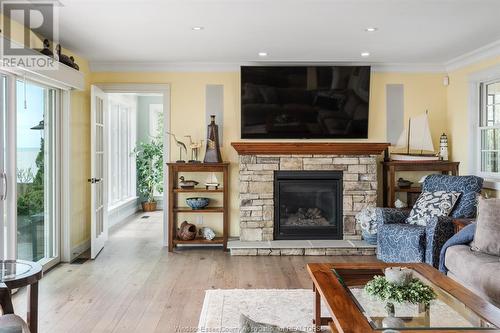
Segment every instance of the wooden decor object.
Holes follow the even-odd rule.
[[[169,198],[168,207],[169,211],[168,220],[169,235],[168,246],[168,251],[171,253],[177,244],[221,244],[225,252],[227,248],[227,244],[229,224],[229,204],[228,200],[229,196],[229,163],[167,163],[168,167],[168,190]],[[178,217],[178,213],[199,214],[221,214],[222,230],[222,235],[219,235],[212,240],[207,240],[201,237],[190,240],[184,240],[177,237]],[[222,186],[216,189],[196,188],[198,187],[188,188],[180,188],[179,173],[212,173],[218,172],[223,174]],[[179,201],[178,194],[185,193],[222,194],[222,207],[208,207],[201,209],[192,209],[189,207],[179,207]]]
[[[383,153],[391,145],[388,143],[354,142],[277,142],[232,142],[231,144],[239,155],[257,155],[261,154],[270,155],[293,154],[305,154],[328,155],[378,155]]]

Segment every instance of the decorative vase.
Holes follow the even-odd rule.
[[[206,151],[204,159],[204,163],[221,163],[222,159],[220,150],[218,130],[218,125],[215,124],[215,115],[211,115],[211,122],[208,126],[207,133],[207,140]]]
[[[194,240],[197,234],[196,227],[194,224],[188,223],[187,221],[183,221],[181,225],[177,232],[177,237],[181,240],[189,241],[190,240]]]
[[[363,238],[368,244],[373,245],[377,245],[377,233],[373,234],[371,234],[363,230],[362,232],[362,236]]]
[[[145,212],[149,212],[156,211],[157,207],[157,202],[143,202],[141,203],[142,207],[142,210]]]

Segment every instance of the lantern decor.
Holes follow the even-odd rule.
[[[222,159],[220,150],[218,130],[218,126],[215,122],[215,115],[211,115],[211,122],[208,126],[207,135],[207,140],[206,151],[204,159],[204,163],[222,163]]]
[[[448,138],[446,134],[444,132],[440,137],[440,148],[439,155],[441,159],[442,160],[446,161],[449,159],[448,150]]]

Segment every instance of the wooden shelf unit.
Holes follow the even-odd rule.
[[[168,223],[169,233],[168,251],[172,252],[177,244],[189,245],[190,244],[221,244],[225,252],[227,250],[227,246],[229,223],[229,206],[228,202],[229,194],[229,163],[167,163],[169,174],[168,186],[169,200],[168,204],[169,214]],[[222,214],[223,232],[222,236],[219,236],[212,240],[207,240],[198,237],[190,241],[177,240],[178,213],[191,213],[195,214],[216,213]],[[222,186],[217,189],[196,188],[184,189],[178,187],[179,177],[179,173],[185,173],[185,172],[208,173],[223,173]],[[178,194],[183,193],[207,193],[222,194],[223,207],[209,207],[202,209],[192,209],[188,207],[179,206]]]
[[[421,193],[421,187],[399,188],[396,184],[396,172],[405,171],[419,171],[440,172],[444,174],[458,175],[459,171],[459,162],[443,161],[382,161],[383,173],[383,207],[394,207],[397,192],[403,192],[407,193],[407,198],[408,206],[410,207],[411,196]]]

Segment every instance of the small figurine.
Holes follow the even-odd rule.
[[[73,56],[70,56],[70,59],[72,63],[72,67],[77,70],[79,71],[79,66],[75,63],[74,59],[75,60]]]
[[[178,140],[174,134],[169,132],[165,132],[169,135],[172,136],[176,144],[179,148],[179,160],[176,161],[176,163],[185,163],[185,160],[182,159],[182,151],[184,150],[187,156],[187,150],[186,146],[182,141]]]
[[[70,58],[66,55],[62,54],[62,48],[60,44],[59,43],[56,47],[56,52],[58,56],[58,61],[68,66],[73,68],[73,63]]]
[[[206,188],[208,191],[209,187],[213,187],[217,190],[220,184],[218,181],[218,180],[214,173],[211,173],[211,174],[207,179],[205,183]]]
[[[50,57],[54,57],[54,55],[51,49],[50,48],[50,43],[48,39],[44,39],[43,44],[43,49],[39,50],[39,52],[45,55]]]
[[[399,178],[397,182],[399,188],[408,188],[414,183],[408,180],[402,179],[404,178]]]
[[[200,183],[194,180],[185,180],[184,176],[182,176],[178,179],[180,180],[179,185],[182,189],[192,189],[197,185]]]
[[[206,227],[204,227],[199,230],[199,235],[203,237],[204,239],[209,240],[213,240],[215,237],[216,236],[214,231],[210,228]]]
[[[444,133],[443,133],[440,138],[440,148],[439,155],[441,159],[442,160],[446,161],[449,159],[448,146],[448,138],[446,134]]]
[[[199,159],[198,161],[198,156],[199,150],[202,146],[203,144],[203,140],[202,140],[199,142],[193,142],[192,139],[191,135],[185,135],[185,137],[189,138],[189,147],[191,151],[191,160],[188,161],[188,163],[200,163]]]

